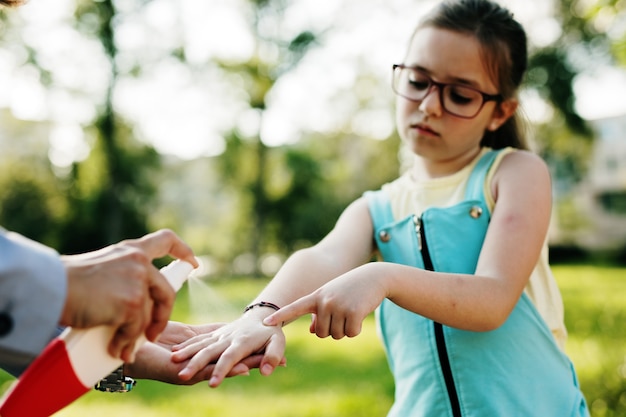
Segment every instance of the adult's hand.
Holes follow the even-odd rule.
[[[68,277],[68,294],[60,321],[61,325],[79,328],[87,328],[99,325],[112,325],[117,329],[108,349],[110,354],[127,362],[132,362],[135,343],[143,333],[151,342],[155,340],[165,327],[171,313],[176,293],[164,277],[152,263],[153,260],[168,255],[189,262],[196,268],[198,264],[191,249],[171,230],[161,230],[137,239],[126,240],[99,250],[77,255],[67,255],[62,257]]]

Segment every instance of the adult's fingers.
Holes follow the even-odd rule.
[[[151,322],[151,317],[153,306],[153,300],[149,298],[144,298],[138,309],[127,312],[133,320],[125,320],[119,324],[114,334],[110,344],[110,350],[113,351],[114,357],[119,357],[125,362],[133,362],[135,358],[135,346],[139,338],[143,336]]]
[[[150,281],[149,285],[150,297],[152,301],[151,308],[150,322],[147,327],[145,333],[148,340],[152,341],[156,340],[166,327],[172,311],[176,294],[173,288],[164,278],[162,274],[154,267],[149,266]]]
[[[138,326],[133,323],[131,324],[123,325],[118,328],[109,346],[109,353],[114,357],[122,359],[125,363],[132,363],[135,359],[134,353],[136,340],[142,333],[137,334]]]
[[[227,377],[230,377],[242,375],[248,375],[250,370],[254,368],[259,368],[263,358],[263,354],[256,354],[243,359],[240,363],[236,364],[227,375]]]
[[[168,229],[161,229],[161,230],[148,234],[136,240],[134,243],[138,246],[152,259],[156,259],[168,255],[189,262],[195,267],[199,266],[198,262],[195,257],[191,248],[184,242],[172,231]]]
[[[222,327],[228,323],[222,322],[216,322],[214,323],[209,323],[196,325],[192,325],[191,328],[195,333],[197,335],[205,334],[210,333]]]
[[[284,356],[286,341],[284,337],[273,336],[266,347],[264,356],[259,368],[261,374],[267,376],[273,373],[273,372],[277,366],[284,362]]]
[[[315,313],[317,312],[317,304],[313,295],[307,295],[282,308],[276,312],[270,315],[263,320],[263,324],[270,326],[275,326],[285,322],[289,322],[298,318],[306,314]]]
[[[154,303],[150,320],[145,330],[146,337],[153,342],[164,329],[171,314],[175,297],[175,292],[157,269],[150,265],[149,267],[149,287],[150,295]],[[190,263],[195,267],[198,267],[198,263],[190,247],[178,237],[175,233],[168,229],[164,229],[151,233],[129,243],[136,246],[144,252],[146,256],[150,259],[160,258],[166,255],[170,255]]]
[[[181,362],[192,357],[197,354],[200,350],[204,349],[220,340],[219,337],[209,333],[205,334],[200,334],[192,337],[173,345],[171,348],[173,354],[172,359],[178,362]]]
[[[197,325],[189,325],[181,322],[169,320],[165,329],[160,335],[157,341],[158,344],[165,347],[169,350],[171,350],[173,346],[184,342],[198,335],[209,333],[223,326],[225,323],[212,323]]]

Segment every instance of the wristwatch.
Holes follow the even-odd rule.
[[[97,390],[105,392],[117,392],[122,393],[130,391],[136,385],[136,381],[130,377],[124,376],[123,371],[123,365],[122,365],[106,377],[102,379],[93,387]]]

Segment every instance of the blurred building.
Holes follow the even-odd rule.
[[[590,121],[595,137],[589,168],[585,179],[571,193],[567,202],[557,200],[556,204],[570,206],[557,209],[550,238],[553,245],[572,245],[584,250],[613,250],[626,248],[626,115],[619,116]]]

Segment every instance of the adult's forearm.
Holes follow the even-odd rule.
[[[58,334],[58,321],[66,298],[67,286],[66,274],[58,254],[52,249],[17,234],[0,230],[0,313],[3,333],[0,337],[0,366],[14,374],[20,374],[33,358],[37,356],[50,340]]]

